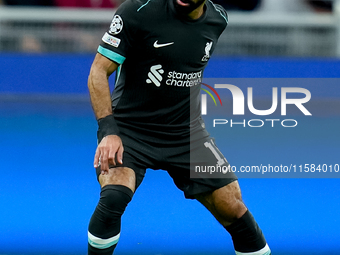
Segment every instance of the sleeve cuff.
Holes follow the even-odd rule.
[[[99,53],[111,60],[121,65],[125,60],[126,58],[119,54],[105,48],[101,46],[99,46],[98,49],[98,53]]]

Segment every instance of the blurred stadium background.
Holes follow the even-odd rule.
[[[99,191],[92,164],[96,143],[96,123],[88,98],[86,81],[95,52],[102,36],[109,25],[118,2],[106,6],[112,8],[82,8],[91,6],[88,1],[57,1],[58,7],[51,1],[0,1],[0,65],[0,157],[1,161],[0,190],[0,254],[86,254],[88,221],[97,203]],[[340,1],[270,0],[256,1],[220,1],[229,11],[229,26],[223,35],[204,76],[211,78],[340,78]],[[263,229],[274,254],[340,254],[340,184],[337,178],[311,178],[300,178],[240,179],[244,199]],[[123,232],[116,254],[151,254],[155,255],[186,254],[214,255],[233,254],[232,243],[228,235],[196,201],[186,201],[166,173],[159,171],[149,171],[143,184],[128,207],[123,219]],[[277,164],[339,164],[340,96],[340,84],[311,87],[314,105],[321,106],[311,119],[302,119],[302,126],[293,130],[275,129],[214,129],[208,124],[210,131],[231,163],[249,165],[259,162]],[[94,7],[105,7],[104,1],[92,1]],[[308,89],[308,83],[300,86]]]

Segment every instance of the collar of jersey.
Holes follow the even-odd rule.
[[[194,20],[187,17],[185,17],[177,13],[176,9],[173,2],[175,0],[168,0],[169,5],[171,10],[177,18],[178,18],[182,21],[191,24],[195,24],[204,21],[207,15],[208,10],[209,6],[209,1],[206,1],[205,6],[205,10],[203,14],[200,18]]]

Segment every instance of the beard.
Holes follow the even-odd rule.
[[[206,1],[204,0],[199,0],[196,2],[195,2],[192,0],[179,0],[180,1],[187,5],[186,6],[182,5],[179,4],[177,0],[173,0],[174,4],[175,7],[178,12],[183,15],[186,15],[190,13],[196,9]]]

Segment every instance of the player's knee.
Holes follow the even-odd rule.
[[[133,194],[132,190],[125,186],[119,185],[107,185],[102,188],[101,193],[100,200],[98,205],[103,213],[104,221],[106,222],[114,220],[121,217],[125,210],[125,209],[132,198]]]
[[[245,205],[242,200],[243,199],[238,199],[236,198],[232,203],[230,207],[229,215],[230,221],[231,223],[242,217],[243,215],[247,210],[246,206]]]
[[[233,201],[229,201],[222,204],[224,205],[219,205],[215,206],[220,216],[220,220],[219,218],[220,223],[224,226],[228,226],[229,225],[241,218],[244,213],[245,213],[247,209],[242,200],[235,200]]]
[[[222,225],[226,226],[232,223],[243,216],[247,209],[243,202],[240,189],[237,183],[229,185],[215,192],[213,202],[215,208],[220,216],[219,220]]]

